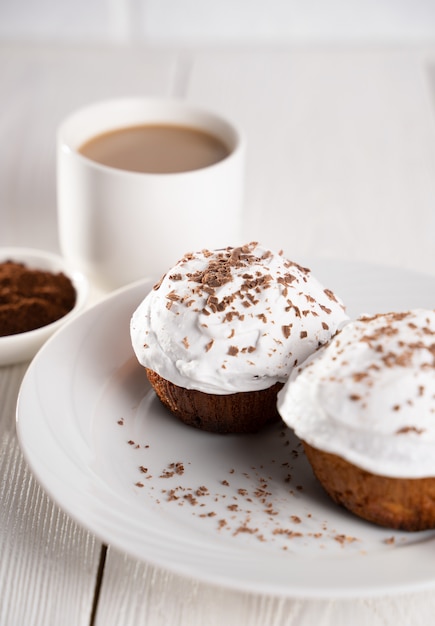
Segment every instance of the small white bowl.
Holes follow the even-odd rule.
[[[55,273],[63,272],[72,282],[76,292],[76,303],[72,310],[61,318],[45,326],[29,331],[0,337],[0,366],[31,360],[40,348],[52,334],[84,308],[88,296],[89,286],[86,277],[81,273],[72,268],[68,262],[58,255],[37,249],[7,247],[9,248],[0,248],[0,263],[8,260],[23,263],[29,268],[38,269]]]

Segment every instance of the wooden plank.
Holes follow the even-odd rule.
[[[153,95],[162,97],[172,95],[172,87],[175,80],[176,54],[170,51],[155,52],[144,48],[93,46],[80,46],[10,45],[2,44],[0,48],[0,103],[0,213],[0,246],[18,245],[41,248],[58,251],[56,204],[56,131],[59,123],[76,109],[102,99]]]
[[[404,0],[391,6],[388,0],[381,0],[375,3],[330,0],[326,3],[319,0],[307,0],[302,3],[292,0],[272,0],[266,4],[260,0],[240,1],[235,5],[227,1],[203,4],[193,0],[185,0],[181,3],[176,0],[168,0],[163,3],[158,0],[149,0],[132,4],[136,11],[139,24],[136,28],[143,38],[154,43],[186,45],[199,44],[208,45],[212,42],[226,45],[230,42],[238,44],[312,44],[327,42],[335,45],[352,42],[370,44],[374,42],[385,44],[400,42],[406,43],[433,39],[435,12],[433,5],[425,0]]]
[[[248,141],[246,214],[244,230],[247,239],[259,239],[269,246],[283,251],[295,261],[304,256],[329,257],[399,265],[425,271],[433,268],[433,249],[435,178],[435,132],[433,103],[430,91],[431,76],[428,71],[435,50],[391,47],[329,47],[325,46],[211,50],[195,55],[187,97],[229,115],[244,128]],[[409,241],[420,241],[410,255]]]
[[[18,444],[15,429],[15,408],[18,391],[26,365],[0,368],[0,604],[0,625],[5,626],[24,624],[28,626],[62,624],[74,626],[88,625],[94,594],[94,587],[100,552],[100,544],[94,537],[79,527],[52,502],[34,479],[25,462]]]
[[[110,548],[106,567],[95,626],[136,626],[140,625],[155,626],[314,626],[345,626],[352,624],[363,626],[425,626],[431,622],[435,608],[435,593],[430,591],[395,597],[368,598],[337,600],[315,600],[293,599],[238,592],[205,584],[197,580],[191,580],[131,558]]]

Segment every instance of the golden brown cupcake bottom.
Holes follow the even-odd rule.
[[[363,519],[382,526],[400,530],[417,531],[435,528],[435,478],[430,477],[426,478],[412,479],[393,478],[376,475],[359,468],[336,455],[318,450],[303,441],[305,452],[315,475],[325,490],[333,500]]]
[[[283,385],[279,382],[269,388],[258,391],[236,393],[224,395],[207,394],[196,390],[182,388],[168,381],[153,371],[146,368],[147,377],[161,402],[177,417],[186,424],[207,431],[218,433],[249,433],[256,432],[267,424],[280,419],[276,407],[276,395]]]

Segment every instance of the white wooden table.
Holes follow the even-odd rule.
[[[311,256],[370,261],[435,273],[435,47],[321,48],[148,49],[141,47],[58,47],[4,44],[0,46],[0,246],[29,246],[58,251],[55,187],[55,129],[60,120],[76,107],[102,98],[131,95],[173,95],[191,100],[226,114],[243,127],[248,139],[247,190],[245,226],[246,240],[259,239],[267,246],[283,250],[292,259]],[[297,600],[254,595],[214,587],[173,574],[134,559],[106,546],[60,511],[33,478],[22,457],[15,433],[15,403],[27,363],[0,369],[0,626],[181,625],[258,625],[337,626],[426,625],[433,622],[435,590],[404,596],[343,600]]]

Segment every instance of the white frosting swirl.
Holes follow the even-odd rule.
[[[225,394],[265,389],[278,382],[285,382],[295,364],[299,363],[330,338],[342,321],[348,319],[341,303],[330,290],[324,288],[311,274],[309,270],[287,260],[280,254],[274,254],[254,242],[240,248],[232,248],[188,254],[175,266],[147,296],[134,313],[131,322],[131,336],[133,348],[140,363],[178,386],[215,394]]]
[[[348,324],[325,346],[321,348],[296,370],[278,396],[278,409],[283,419],[301,438],[314,447],[337,455],[365,470],[380,475],[403,478],[417,478],[435,476],[435,310],[416,309],[403,313],[390,313],[361,318]]]

